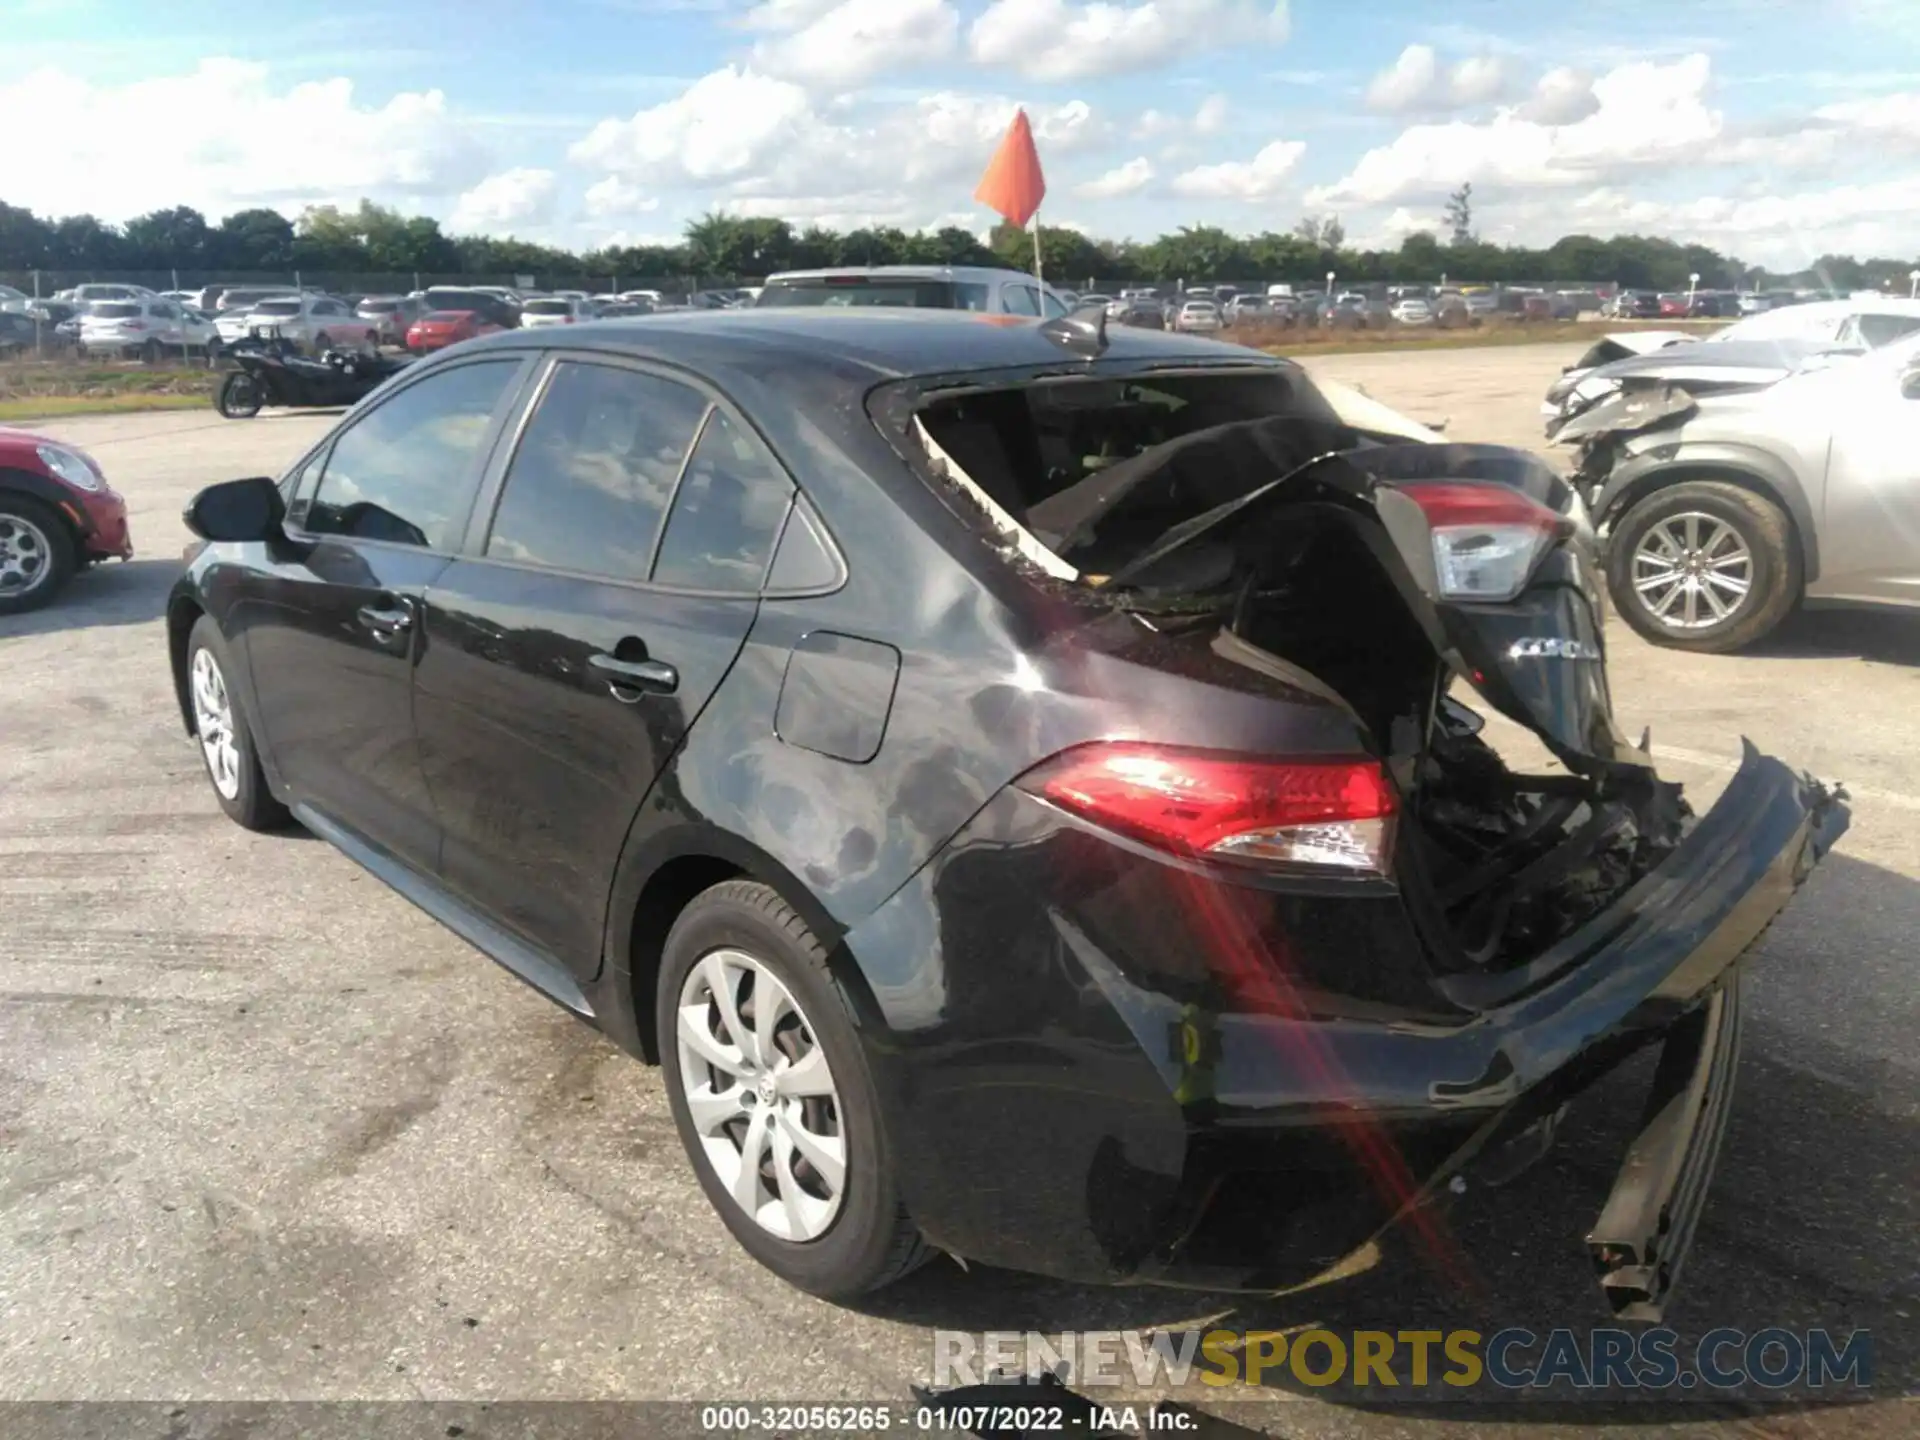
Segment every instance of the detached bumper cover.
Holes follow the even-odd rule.
[[[1694,1014],[1676,1026],[1667,1039],[1640,1131],[1631,1145],[1608,1202],[1587,1239],[1589,1253],[1613,1313],[1622,1319],[1659,1323],[1691,1245],[1730,1116],[1740,1047],[1740,981],[1736,974]]]

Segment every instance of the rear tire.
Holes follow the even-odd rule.
[[[1607,575],[1614,605],[1633,630],[1657,644],[1702,653],[1728,653],[1750,646],[1775,629],[1799,602],[1804,577],[1800,550],[1787,515],[1772,502],[1740,486],[1720,481],[1689,481],[1663,487],[1637,502],[1612,528],[1607,547]]]
[[[72,533],[56,513],[38,501],[17,493],[0,492],[0,614],[16,614],[34,610],[50,603],[77,568],[78,559]]]
[[[228,816],[244,828],[260,832],[287,826],[291,813],[270,792],[248,721],[234,687],[234,674],[218,627],[209,615],[198,618],[188,638],[187,655],[188,692],[195,721],[195,735],[215,798]]]
[[[822,947],[800,916],[766,885],[737,879],[708,889],[685,908],[667,936],[657,983],[657,1039],[673,1118],[700,1183],[723,1222],[754,1258],[796,1287],[832,1300],[859,1296],[899,1279],[932,1256],[900,1199],[871,1074]],[[755,1063],[763,1047],[754,1036],[769,996],[780,1008],[770,1064]],[[839,1180],[802,1162],[823,1136],[844,1162]],[[731,1035],[736,1065],[724,1070],[701,1057],[715,1052],[711,1037]],[[815,1083],[788,1091],[782,1077],[799,1074],[804,1061]],[[686,1042],[690,1025],[707,1048],[698,1052]],[[786,1238],[796,1227],[811,1238]],[[751,1172],[740,1160],[753,1155]]]
[[[158,341],[148,340],[140,348],[138,353],[141,364],[152,365],[158,363],[161,353]]]

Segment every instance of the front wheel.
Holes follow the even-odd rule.
[[[223,417],[231,419],[254,418],[264,405],[264,388],[255,377],[243,369],[228,374],[216,396],[216,408]]]
[[[0,614],[14,614],[36,609],[50,602],[78,566],[76,552],[71,535],[58,516],[43,504],[24,495],[0,492]]]
[[[849,1298],[880,1288],[913,1270],[931,1254],[899,1197],[871,1074],[822,947],[803,920],[771,888],[751,881],[728,881],[705,891],[684,910],[667,936],[657,987],[657,1039],[668,1096],[679,1134],[709,1201],[743,1248],[789,1283],[825,1298]]]
[[[1715,481],[1689,481],[1659,489],[1635,504],[1613,528],[1608,543],[1607,579],[1616,608],[1631,627],[1654,643],[1697,652],[1726,653],[1751,645],[1775,629],[1799,601],[1802,582],[1801,556],[1787,516],[1774,503],[1738,485]]]
[[[218,803],[229,817],[245,828],[258,831],[280,828],[289,821],[289,813],[269,790],[248,723],[235,698],[225,648],[217,626],[209,616],[201,616],[189,635],[187,678],[196,738]]]

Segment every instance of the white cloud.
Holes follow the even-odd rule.
[[[1253,41],[1284,42],[1290,30],[1287,0],[1083,0],[993,0],[969,28],[969,54],[980,64],[1010,68],[1031,80],[1058,81],[1114,75],[1166,65],[1206,49],[1216,49]]]
[[[1380,113],[1446,112],[1485,104],[1502,96],[1507,89],[1508,75],[1505,60],[1493,54],[1469,57],[1444,67],[1436,51],[1426,44],[1407,45],[1391,66],[1374,76],[1366,91],[1366,106]]]
[[[1139,115],[1130,128],[1131,137],[1138,140],[1165,139],[1216,135],[1225,129],[1230,115],[1230,103],[1225,95],[1215,93],[1205,97],[1191,118],[1150,108]]]
[[[1501,110],[1491,121],[1418,124],[1405,129],[1393,142],[1367,152],[1341,181],[1307,193],[1309,208],[1382,204],[1441,195],[1467,180],[1481,187],[1547,187],[1594,183],[1639,167],[1687,162],[1707,154],[1723,133],[1723,118],[1705,100],[1711,76],[1708,56],[1697,53],[1667,65],[1643,62],[1622,65],[1593,83],[1594,111],[1583,119],[1559,126],[1527,119],[1516,109]]]
[[[515,168],[488,177],[459,197],[449,222],[449,229],[457,233],[500,233],[517,225],[542,224],[552,219],[557,192],[557,178],[552,170],[533,168]]]
[[[675,98],[636,113],[629,121],[603,120],[568,151],[572,161],[625,177],[701,183],[727,180],[751,171],[769,153],[819,123],[805,89],[795,84],[729,65],[700,78]]]
[[[1253,201],[1271,198],[1281,190],[1306,148],[1303,141],[1275,141],[1266,146],[1250,162],[1225,162],[1199,166],[1176,176],[1170,185],[1175,193],[1184,197]]]
[[[0,135],[11,137],[3,182],[7,201],[50,214],[92,213],[112,222],[184,203],[215,217],[254,204],[295,210],[310,203],[350,204],[363,197],[421,206],[458,194],[487,175],[487,155],[468,135],[439,90],[400,93],[378,106],[358,101],[352,81],[342,78],[275,88],[266,65],[214,57],[187,74],[158,76],[119,86],[98,84],[54,68],[0,82]]]
[[[1153,180],[1154,170],[1149,160],[1144,156],[1134,158],[1094,179],[1077,186],[1076,194],[1091,199],[1113,199],[1137,193]]]
[[[1562,66],[1549,70],[1537,81],[1532,94],[1518,109],[1519,118],[1545,125],[1565,125],[1584,119],[1596,110],[1599,102],[1593,91],[1593,76],[1573,67]]]
[[[829,6],[774,2],[749,13],[748,24],[788,32],[755,45],[752,60],[761,70],[829,90],[860,85],[875,76],[945,59],[957,48],[960,16],[949,0],[844,0]]]
[[[650,212],[659,209],[660,198],[642,186],[623,179],[617,175],[610,175],[586,189],[583,205],[587,216],[598,219]]]
[[[917,226],[966,202],[1018,106],[1008,97],[942,91],[893,105],[813,101],[803,86],[731,65],[702,78],[677,97],[622,120],[603,121],[570,151],[572,161],[604,175],[588,194],[606,215],[624,195],[698,191],[698,205],[824,224],[883,223]],[[1104,143],[1109,130],[1084,101],[1025,106],[1046,164]]]
[[[1904,255],[1912,253],[1914,233],[1920,232],[1920,172],[1896,178],[1792,192],[1739,196],[1705,196],[1671,202],[1638,197],[1617,187],[1602,187],[1577,197],[1571,204],[1540,202],[1530,207],[1526,219],[1533,240],[1550,240],[1573,229],[1596,234],[1661,233],[1737,254],[1745,261],[1785,269],[1804,267],[1823,254]]]

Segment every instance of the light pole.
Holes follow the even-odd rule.
[[[1689,273],[1688,310],[1690,315],[1694,307],[1694,301],[1697,285],[1700,278],[1699,273]]]
[[[1326,275],[1326,293],[1331,296],[1337,272],[1333,271],[1329,271]]]
[[[1910,290],[1910,298],[1920,298],[1920,269],[1916,269],[1909,272]]]

